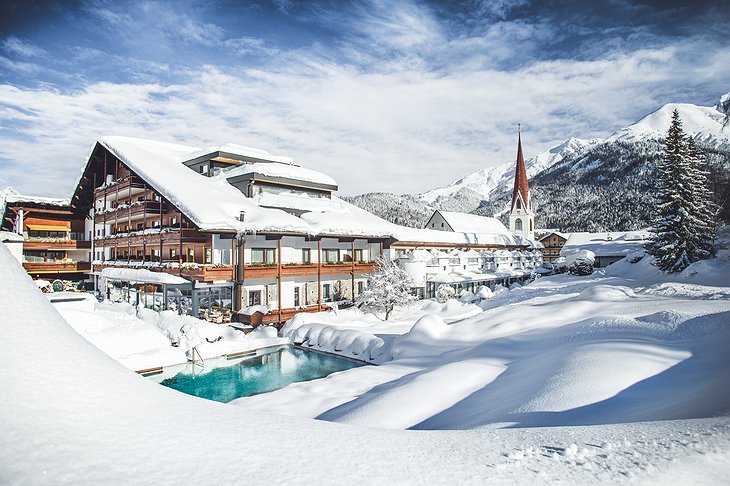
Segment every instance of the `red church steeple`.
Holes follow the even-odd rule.
[[[529,190],[528,183],[524,161],[523,152],[521,144],[521,135],[518,124],[518,146],[516,167],[512,200],[512,209],[514,210],[517,203],[518,195],[521,196],[522,203],[525,207],[525,209],[529,209],[530,200],[529,199]]]

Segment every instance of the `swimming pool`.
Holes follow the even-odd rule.
[[[226,403],[238,398],[276,390],[295,382],[306,381],[327,376],[332,373],[362,366],[366,364],[340,357],[289,346],[269,353],[235,362],[235,364],[207,369],[190,367],[174,376],[163,380],[161,384],[187,394],[207,399]]]

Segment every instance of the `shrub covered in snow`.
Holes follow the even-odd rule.
[[[435,296],[438,301],[442,303],[446,301],[455,297],[455,292],[454,288],[449,285],[445,284],[441,284],[438,288]]]
[[[574,275],[582,276],[591,275],[593,271],[593,265],[595,261],[595,254],[589,250],[578,250],[566,256],[567,271]]]

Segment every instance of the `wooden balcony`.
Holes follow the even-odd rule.
[[[373,273],[378,271],[378,267],[377,263],[363,262],[356,262],[354,266],[354,270],[355,274],[366,274]]]
[[[149,245],[159,244],[161,239],[164,244],[179,243],[181,238],[183,243],[207,243],[206,235],[195,229],[183,228],[182,232],[178,229],[164,230],[161,232],[138,233],[133,231],[126,234],[119,234],[118,236],[110,235],[95,240],[97,247],[114,247],[116,240],[117,246],[140,246],[145,243]]]
[[[303,276],[317,276],[317,264],[283,264],[281,268],[281,273],[282,277]]]
[[[278,269],[277,265],[244,265],[244,280],[253,279],[265,279],[276,278],[278,274]]]
[[[197,280],[208,282],[220,280],[234,280],[233,266],[225,266],[221,267],[215,266],[200,266],[195,269],[182,269],[181,273],[184,277],[188,277]],[[172,270],[178,271],[180,269],[166,269],[163,271],[170,271],[167,273],[173,273]]]
[[[90,262],[68,262],[64,263],[60,262],[49,261],[47,262],[23,262],[23,266],[26,271],[31,274],[52,274],[75,273],[82,273],[89,272],[91,267]]]
[[[220,280],[232,280],[234,275],[232,266],[222,266],[200,265],[196,268],[164,267],[145,267],[142,262],[136,261],[132,261],[129,265],[121,266],[105,264],[105,263],[92,265],[95,272],[100,272],[105,268],[144,268],[154,272],[162,272],[177,276],[182,276],[192,280],[210,282]]]
[[[26,239],[22,247],[27,250],[64,250],[91,249],[91,240],[53,239]]]
[[[353,271],[353,267],[351,263],[338,263],[334,264],[324,263],[321,266],[321,275],[334,275],[349,274]]]
[[[99,224],[106,223],[117,220],[124,220],[131,216],[134,217],[141,215],[145,213],[151,216],[157,216],[161,214],[167,214],[168,210],[164,205],[160,209],[160,203],[155,201],[143,201],[145,202],[133,204],[125,207],[121,206],[111,210],[95,214],[95,222]]]
[[[325,263],[318,265],[316,263],[310,264],[283,264],[281,267],[281,277],[317,277],[319,268],[320,275],[350,275],[353,270],[355,275],[372,273],[377,269],[376,264],[370,263],[355,263],[354,266],[350,263],[345,263],[329,264]],[[268,279],[277,278],[278,274],[278,269],[277,265],[255,265],[247,264],[244,268],[244,279]]]
[[[102,188],[95,189],[94,194],[95,198],[103,198],[105,194],[108,195],[116,195],[118,190],[120,197],[124,197],[128,195],[130,186],[136,189],[144,189],[144,184],[135,177],[126,177],[114,185]]]

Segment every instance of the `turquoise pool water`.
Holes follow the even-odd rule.
[[[208,370],[198,368],[195,372],[185,371],[162,381],[163,385],[194,396],[226,403],[235,399],[280,389],[291,383],[310,380],[327,376],[331,373],[365,365],[356,361],[294,347],[286,347],[271,353],[247,359],[232,365]]]

